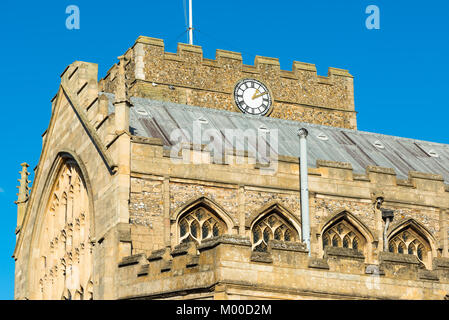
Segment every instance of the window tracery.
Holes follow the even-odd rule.
[[[72,160],[64,163],[54,184],[47,209],[44,213],[41,231],[39,238],[40,257],[37,268],[39,290],[43,299],[76,299],[85,297],[83,287],[91,277],[92,269],[92,244],[90,240],[90,230],[88,192],[79,167]]]
[[[268,248],[268,241],[272,239],[282,241],[296,241],[298,237],[297,232],[282,218],[276,213],[271,213],[264,218],[259,221],[253,226],[252,231],[252,246],[254,251],[265,252]]]
[[[323,248],[330,247],[339,247],[348,248],[356,250],[362,251],[363,238],[355,228],[350,223],[345,220],[342,220],[326,230],[323,235]]]
[[[405,254],[414,255],[422,262],[427,266],[428,260],[427,258],[430,251],[430,247],[426,240],[419,236],[417,232],[416,232],[410,228],[408,228],[393,236],[389,241],[389,251],[393,253]]]
[[[208,210],[202,207],[201,207],[185,215],[179,220],[179,227],[180,243],[193,241],[200,245],[203,240],[221,235],[226,232],[226,226],[216,215],[212,213]]]

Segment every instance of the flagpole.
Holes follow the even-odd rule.
[[[189,44],[192,45],[193,45],[193,23],[192,6],[192,0],[189,0]]]
[[[192,0],[189,0],[189,44],[193,44],[193,23],[192,6]]]

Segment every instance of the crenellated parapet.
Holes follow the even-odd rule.
[[[319,173],[320,177],[342,180],[366,182],[372,185],[377,185],[408,188],[423,191],[442,193],[447,192],[447,187],[442,176],[438,174],[428,173],[413,171],[409,171],[408,175],[408,179],[400,179],[397,175],[396,171],[392,168],[388,168],[377,166],[366,166],[366,174],[354,173],[351,163],[323,160],[317,160],[316,165],[317,169],[313,171]]]
[[[118,264],[119,276],[122,281],[119,291],[119,298],[168,298],[182,291],[185,297],[215,297],[219,294],[223,294],[223,286],[226,295],[219,298],[225,298],[234,290],[251,290],[253,296],[257,296],[258,290],[289,294],[290,298],[307,296],[307,292],[313,288],[313,293],[329,298],[355,294],[352,288],[357,285],[359,298],[367,297],[383,299],[387,298],[394,299],[406,298],[413,299],[443,299],[449,287],[448,266],[449,259],[445,258],[434,259],[434,268],[430,270],[422,269],[416,257],[382,252],[381,261],[377,264],[366,264],[362,253],[356,250],[341,248],[328,248],[323,258],[309,257],[305,244],[270,240],[268,252],[254,252],[251,247],[250,239],[240,236],[223,235],[219,237],[207,239],[198,246],[192,242],[180,244],[172,249],[168,248],[152,252],[148,257],[143,254],[126,257]],[[414,287],[421,288],[412,295],[405,289],[412,283]],[[345,285],[343,281],[350,281],[351,285]],[[395,281],[395,287],[390,286],[391,281]]]
[[[233,93],[236,83],[243,78],[254,78],[266,84],[273,96],[274,102],[271,117],[303,121],[347,128],[356,129],[356,122],[354,106],[353,77],[346,69],[329,68],[327,76],[318,76],[315,65],[295,61],[291,70],[281,70],[278,58],[256,56],[253,65],[244,65],[241,53],[217,49],[215,59],[204,58],[201,46],[179,43],[176,53],[166,52],[163,40],[141,36],[124,55],[126,62],[126,75],[130,96],[134,96],[210,108],[239,112],[234,102]],[[118,65],[114,65],[100,82],[101,91],[113,92],[116,86],[118,70]]]

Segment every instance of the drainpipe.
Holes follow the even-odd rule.
[[[388,245],[387,238],[387,234],[388,228],[392,220],[393,220],[394,214],[393,210],[387,209],[381,209],[382,214],[382,218],[385,222],[384,235],[383,233],[384,251],[386,252],[389,250]]]
[[[306,245],[310,256],[311,255],[310,246],[310,232],[309,209],[309,201],[308,178],[307,149],[307,141],[308,131],[304,128],[298,129],[298,135],[300,139],[300,185],[301,207],[302,236],[302,240]]]

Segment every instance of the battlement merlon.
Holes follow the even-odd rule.
[[[225,284],[230,293],[235,288],[251,289],[255,297],[264,295],[271,291],[284,298],[301,298],[308,292],[309,298],[311,291],[310,282],[302,280],[313,277],[316,288],[312,291],[320,296],[346,298],[354,295],[353,285],[360,285],[359,298],[374,297],[378,299],[402,299],[411,297],[405,289],[412,283],[415,287],[423,289],[414,291],[413,298],[418,299],[428,298],[443,299],[448,287],[449,258],[434,258],[432,270],[422,269],[416,256],[381,252],[379,264],[366,264],[364,254],[359,251],[347,248],[328,247],[325,251],[323,258],[309,257],[305,243],[269,240],[267,252],[252,251],[250,237],[231,235],[223,235],[218,237],[206,239],[198,246],[192,242],[179,244],[173,248],[166,248],[147,253],[140,253],[122,258],[117,264],[119,276],[122,281],[118,290],[119,299],[135,298],[138,291],[138,298],[152,299],[172,297],[182,292],[183,297],[210,297],[215,294],[215,299],[224,299],[218,295],[217,285]],[[375,277],[376,285],[366,286]],[[350,277],[351,286],[346,285]],[[303,277],[297,277],[299,270]],[[337,276],[329,277],[329,272]],[[391,286],[391,281],[395,281],[395,286]],[[244,280],[241,273],[245,274]]]
[[[182,43],[178,43],[177,54],[165,52],[165,48],[164,41],[161,39],[140,36],[130,50],[135,50],[140,44],[154,47],[154,49],[159,48],[161,54],[171,56],[176,55],[181,59],[189,54],[193,54],[202,59],[208,65],[213,61],[219,66],[221,60],[230,59],[228,60],[240,61],[243,66],[242,53],[219,49],[216,50],[216,60],[213,60],[203,58],[203,54],[202,47],[197,45],[191,45]],[[294,61],[292,71],[295,73],[299,73],[302,71],[317,73],[315,64],[296,61]],[[280,67],[279,60],[276,58],[257,56],[256,55],[254,67],[264,64],[272,65]],[[328,70],[328,77],[333,76],[339,76],[353,78],[349,71],[344,69],[329,67]]]
[[[270,117],[317,123],[338,127],[356,129],[356,115],[354,103],[353,77],[346,69],[328,68],[328,76],[318,76],[315,64],[293,61],[292,70],[281,70],[278,58],[255,56],[254,65],[244,65],[241,53],[217,49],[215,59],[204,58],[201,46],[178,43],[177,53],[165,52],[164,40],[140,36],[131,48],[125,52],[127,85],[129,89],[129,96],[134,96],[210,108],[216,108],[239,112],[234,103],[233,93],[236,83],[243,78],[252,78],[262,81],[270,89],[273,99],[273,112]],[[111,68],[100,82],[100,90],[113,93],[114,83],[118,70],[117,64]],[[323,114],[327,115],[323,121]],[[310,113],[310,119],[306,118]],[[319,115],[321,120],[317,120]]]

